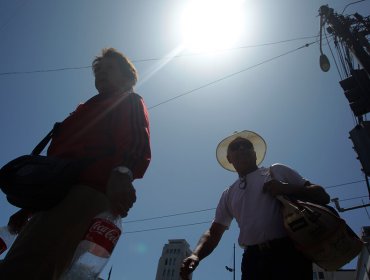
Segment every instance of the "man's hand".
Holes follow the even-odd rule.
[[[195,270],[199,263],[199,258],[195,255],[193,254],[183,260],[180,271],[180,275],[183,280],[188,280],[189,278],[189,274],[190,274]]]
[[[265,183],[263,187],[263,192],[267,192],[271,194],[271,195],[275,197],[275,196],[283,194],[289,194],[289,190],[288,184],[282,182],[274,179]]]
[[[130,208],[132,207],[136,200],[136,192],[132,184],[128,175],[119,173],[119,172],[112,171],[110,178],[108,182],[107,191],[107,196],[110,202],[111,210],[114,215],[119,215],[122,217],[126,217]]]

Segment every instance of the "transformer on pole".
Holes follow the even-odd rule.
[[[349,137],[354,145],[353,147],[358,156],[357,158],[360,162],[365,176],[368,192],[370,198],[370,187],[368,178],[370,175],[370,121],[367,121],[366,116],[370,111],[370,44],[368,39],[370,32],[370,16],[364,17],[358,13],[348,16],[336,13],[326,5],[320,7],[319,11],[320,17],[320,67],[326,73],[330,67],[330,63],[328,59],[322,51],[322,34],[326,25],[327,25],[326,31],[331,35],[337,51],[338,59],[341,63],[338,70],[343,79],[339,82],[349,103],[350,108],[354,115],[357,123],[353,129],[349,132]]]

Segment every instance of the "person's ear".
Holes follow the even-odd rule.
[[[255,151],[253,149],[253,152],[255,160],[257,160],[257,156]]]

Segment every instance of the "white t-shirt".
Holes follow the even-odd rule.
[[[245,179],[245,184],[240,178],[223,192],[216,210],[214,221],[223,225],[229,227],[233,218],[235,218],[240,229],[238,242],[241,247],[258,244],[278,238],[286,236],[287,234],[284,228],[280,205],[279,201],[268,193],[262,192],[264,183],[271,180],[270,169],[262,167],[247,175]],[[307,181],[296,171],[282,164],[274,164],[271,168],[275,179],[284,182],[299,186],[303,186]]]

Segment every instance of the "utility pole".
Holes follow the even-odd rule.
[[[233,280],[235,280],[235,244],[234,242],[233,251]]]
[[[369,182],[370,172],[370,121],[366,121],[366,116],[370,111],[370,44],[367,38],[370,33],[370,17],[364,17],[357,13],[350,16],[346,16],[334,12],[328,5],[320,6],[319,12],[320,18],[320,67],[325,72],[329,70],[330,66],[329,60],[324,54],[322,50],[322,34],[325,26],[327,25],[327,31],[331,36],[336,47],[339,64],[335,61],[339,74],[341,75],[339,67],[344,75],[340,83],[352,111],[355,116],[357,124],[349,133],[349,137],[352,141],[354,145],[353,147],[358,156],[357,158],[361,163],[370,199],[370,186]],[[346,209],[350,210],[368,206],[367,204]],[[339,206],[337,201],[336,205],[339,211]]]
[[[348,17],[335,13],[333,9],[329,8],[328,5],[320,6],[319,13],[324,22],[328,23],[329,27],[328,32],[336,36],[347,45],[347,46],[356,57],[368,74],[370,73],[370,59],[369,54],[365,51],[364,46],[369,52],[370,50],[369,41],[365,38],[369,33],[369,22],[363,17],[357,13],[354,16],[354,18]],[[361,24],[361,20],[363,24],[363,29],[357,30],[353,25]]]
[[[235,280],[235,244],[234,242],[233,249],[233,267],[231,268],[227,266],[225,266],[226,270],[230,271],[228,272],[233,272],[233,280]]]

